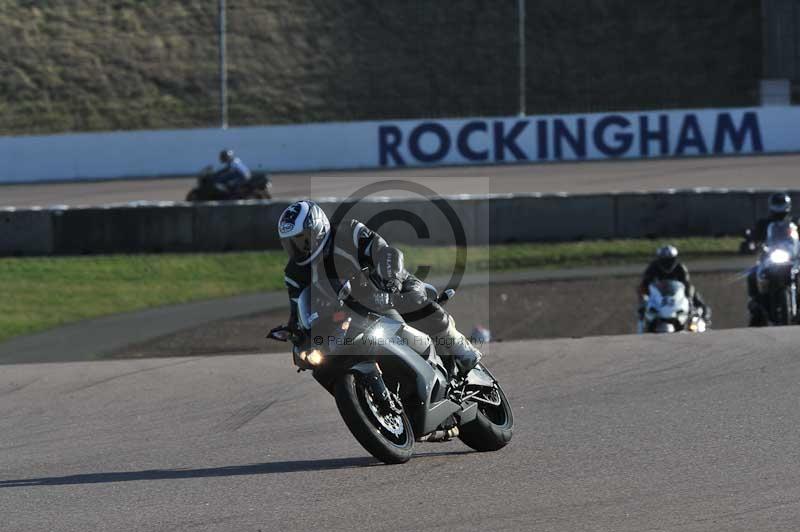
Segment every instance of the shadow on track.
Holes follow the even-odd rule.
[[[12,480],[0,480],[0,489],[20,487],[55,486],[126,482],[131,481],[166,480],[223,477],[247,475],[256,475],[348,469],[379,466],[384,465],[371,457],[352,457],[354,458],[286,461],[202,469],[175,469],[81,474],[57,477],[48,477]],[[431,457],[470,454],[474,451],[428,453],[417,455],[411,461]]]

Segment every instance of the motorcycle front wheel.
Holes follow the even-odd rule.
[[[792,311],[791,291],[788,287],[786,289],[773,292],[772,297],[773,321],[776,325],[790,325],[792,322],[791,309]]]
[[[412,457],[415,439],[409,420],[405,412],[398,414],[380,414],[365,385],[351,373],[342,376],[336,384],[335,391],[335,399],[339,412],[348,428],[359,443],[374,457],[387,464],[399,464],[407,462]]]
[[[491,399],[495,399],[498,404],[491,404],[487,402],[478,402],[478,410],[477,417],[472,421],[460,427],[459,437],[463,443],[475,450],[481,452],[497,451],[506,446],[512,438],[514,421],[510,405],[500,385],[496,383]]]

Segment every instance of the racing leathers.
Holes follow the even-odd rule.
[[[221,169],[214,174],[214,181],[216,185],[225,189],[229,192],[233,192],[251,178],[251,171],[237,156],[231,160]]]
[[[645,299],[649,292],[650,285],[658,281],[678,281],[684,285],[687,297],[692,301],[694,307],[701,312],[706,321],[710,321],[711,315],[711,309],[707,306],[699,292],[695,289],[690,280],[690,275],[688,270],[684,264],[677,262],[671,271],[666,271],[662,269],[658,260],[654,260],[646,269],[643,275],[638,291],[640,297],[639,318],[643,319],[645,307]]]
[[[285,281],[289,294],[291,305],[289,328],[297,332],[298,314],[297,299],[306,287],[328,283],[320,287],[337,294],[346,281],[351,281],[352,293],[349,305],[354,308],[390,315],[397,313],[406,323],[430,336],[439,349],[453,358],[456,378],[465,376],[480,360],[482,354],[456,329],[453,319],[437,302],[430,299],[423,283],[405,270],[402,251],[391,246],[379,235],[355,219],[333,228],[319,255],[302,266],[290,260],[285,269]]]
[[[792,222],[797,223],[797,220],[788,213],[771,213],[769,217],[762,218],[758,220],[752,233],[752,239],[759,246],[764,244],[767,240],[769,227],[773,222]]]
[[[749,301],[748,304],[748,310],[750,314],[749,326],[754,327],[766,326],[768,323],[765,296],[759,292],[757,276],[757,269],[753,268],[748,275],[747,280]],[[762,218],[757,221],[751,237],[759,250],[765,244],[768,238],[769,227],[772,223],[789,222],[798,223],[796,218],[792,217],[791,213],[771,213],[768,217]]]

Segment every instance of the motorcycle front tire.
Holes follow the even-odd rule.
[[[346,373],[338,380],[335,386],[335,400],[341,416],[350,431],[359,443],[374,457],[387,464],[401,464],[407,462],[413,454],[415,440],[409,419],[404,411],[401,416],[404,431],[397,442],[390,440],[377,425],[378,421],[366,404],[366,389],[352,373]]]
[[[772,296],[772,303],[774,319],[776,325],[783,326],[790,325],[792,322],[791,310],[792,306],[790,289],[788,288],[774,292]]]

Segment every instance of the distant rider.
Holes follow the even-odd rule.
[[[706,305],[701,296],[691,283],[688,268],[678,260],[679,252],[675,246],[666,245],[659,248],[656,253],[656,257],[646,269],[638,289],[640,300],[639,313],[640,325],[643,324],[646,303],[649,293],[649,286],[655,282],[670,280],[680,282],[684,285],[687,297],[692,300],[694,308],[700,312],[706,321],[710,321],[711,309]]]
[[[790,196],[785,193],[775,193],[770,196],[769,201],[769,213],[767,217],[758,220],[752,234],[753,240],[760,246],[764,244],[767,239],[767,235],[769,227],[773,222],[788,222],[792,221],[796,223],[796,221],[792,216],[792,201]]]
[[[455,364],[456,379],[465,377],[481,358],[481,353],[457,330],[453,319],[437,302],[430,299],[423,283],[405,270],[403,252],[389,245],[382,237],[356,220],[345,221],[338,227],[331,227],[329,219],[320,207],[312,201],[298,201],[286,208],[278,221],[278,232],[282,246],[289,256],[289,261],[285,269],[285,283],[288,289],[290,301],[290,317],[289,328],[299,335],[297,299],[306,287],[326,283],[337,292],[346,281],[361,278],[363,282],[354,281],[350,284],[362,287],[362,295],[354,287],[352,298],[366,307],[375,310],[380,306],[387,313],[396,312],[408,323],[431,337],[441,354],[452,356]],[[388,391],[380,375],[371,375],[370,383],[372,394],[386,408],[390,408]],[[359,273],[365,268],[370,283]]]
[[[235,157],[233,150],[229,149],[225,149],[220,152],[219,159],[224,166],[216,172],[213,179],[218,188],[228,193],[233,193],[251,179],[251,173],[248,167],[239,158]]]
[[[767,217],[758,220],[751,236],[758,249],[767,241],[769,226],[775,222],[792,222],[797,223],[796,219],[792,217],[792,201],[789,195],[785,193],[775,193],[769,197],[769,213]],[[757,280],[757,273],[754,268],[748,276],[748,294],[749,298],[748,309],[750,313],[750,327],[767,326],[767,318],[765,309],[766,305],[758,289]]]

